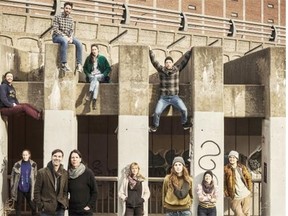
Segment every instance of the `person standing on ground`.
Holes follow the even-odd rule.
[[[81,215],[92,216],[95,210],[96,206],[97,193],[98,193],[97,189],[97,185],[93,171],[83,164],[81,151],[75,149],[71,152],[69,156],[68,167],[69,180],[68,178],[68,191],[70,196],[69,201],[69,216],[76,216]]]
[[[199,201],[197,212],[197,216],[217,216],[216,203],[218,195],[218,188],[215,184],[213,180],[213,174],[211,170],[208,170],[204,173],[202,183],[197,185],[197,193]]]
[[[64,5],[64,10],[61,14],[57,15],[54,16],[52,31],[53,29],[52,39],[53,43],[59,43],[60,45],[60,51],[61,69],[64,73],[65,72],[71,71],[67,63],[67,53],[68,45],[73,43],[76,47],[76,72],[80,72],[81,73],[83,72],[82,63],[82,44],[74,35],[74,23],[73,19],[70,15],[73,8],[73,3],[69,2],[65,2]]]
[[[140,216],[144,215],[146,216],[149,214],[145,211],[147,203],[150,196],[150,191],[148,185],[148,183],[145,178],[140,172],[140,168],[138,164],[139,163],[134,162],[129,165],[129,170],[126,177],[125,177],[120,185],[119,191],[118,194],[119,197],[122,202],[122,208],[123,210],[122,215],[125,216]]]
[[[37,120],[41,120],[43,118],[42,114],[43,113],[33,106],[27,103],[19,103],[19,102],[16,96],[16,91],[12,83],[13,83],[13,74],[10,72],[6,72],[3,77],[4,79],[1,84],[0,87],[0,111],[3,116],[10,116],[25,113],[33,118]]]
[[[68,174],[61,163],[63,159],[64,155],[63,151],[59,149],[56,149],[52,151],[51,161],[47,165],[47,167],[40,169],[37,174],[34,192],[34,200],[38,207],[38,211],[40,211],[40,216],[64,216],[64,212],[68,207]]]
[[[239,153],[233,150],[228,154],[229,162],[224,168],[224,192],[225,196],[230,198],[230,204],[235,216],[249,216],[250,214],[251,203],[252,181],[251,175],[248,170],[246,166],[238,162],[239,160]]]
[[[172,164],[171,173],[165,176],[163,184],[162,193],[162,201],[166,216],[191,216],[192,214],[190,209],[192,205],[193,199],[193,195],[192,188],[193,181],[188,172],[187,168],[185,167],[185,163],[183,158],[179,156],[174,158]]]
[[[184,103],[182,99],[178,96],[179,92],[179,74],[189,61],[192,51],[190,50],[187,52],[185,54],[182,61],[178,64],[174,64],[173,58],[169,56],[165,58],[164,63],[166,65],[162,66],[157,60],[156,62],[155,56],[150,46],[149,48],[149,54],[151,62],[154,67],[157,71],[159,75],[160,81],[160,97],[157,103],[153,117],[153,123],[150,127],[150,132],[156,132],[159,126],[160,121],[160,117],[162,113],[166,107],[171,105],[177,109],[181,112],[181,122],[184,130],[188,129],[193,126],[188,118],[188,113],[187,108]]]
[[[100,82],[109,82],[110,79],[109,74],[111,70],[110,64],[109,63],[105,56],[99,54],[99,48],[97,44],[92,44],[91,47],[91,51],[90,55],[86,58],[83,69],[86,76],[86,80],[90,82],[89,92],[88,93],[85,99],[89,102],[92,98],[92,107],[94,111],[96,108],[96,102],[98,95]]]
[[[16,202],[15,203],[16,216],[20,216],[21,214],[22,201],[24,197],[25,198],[31,210],[31,215],[37,215],[36,212],[36,207],[34,201],[33,203],[34,195],[34,186],[36,178],[37,172],[37,164],[32,160],[31,159],[31,152],[26,149],[22,151],[22,159],[15,163],[12,169],[11,176],[11,194],[12,200]]]

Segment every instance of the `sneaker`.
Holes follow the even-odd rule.
[[[182,124],[184,130],[187,130],[192,127],[192,123],[188,121],[186,123]]]
[[[90,101],[93,95],[93,92],[91,91],[90,90],[85,98],[86,101]]]
[[[96,99],[93,99],[92,102],[92,109],[95,110],[96,110]]]
[[[79,62],[76,67],[76,72],[82,73],[83,72],[83,68],[81,64]]]
[[[149,127],[149,132],[156,132],[158,128],[159,127],[153,125]]]
[[[65,72],[71,71],[71,70],[68,65],[69,64],[65,63],[63,64],[62,62],[61,69],[64,73]]]

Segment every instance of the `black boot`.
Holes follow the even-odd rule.
[[[96,110],[96,99],[93,99],[92,102],[92,109],[95,110]]]

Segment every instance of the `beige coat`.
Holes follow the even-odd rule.
[[[119,190],[118,195],[121,201],[122,205],[123,213],[122,211],[122,216],[126,215],[125,214],[126,207],[126,203],[125,201],[128,195],[128,178],[124,178],[120,186]],[[142,192],[141,199],[142,197],[145,201],[143,205],[144,210],[144,216],[148,216],[148,212],[145,211],[146,209],[147,203],[150,196],[150,191],[148,186],[148,182],[147,181],[143,181],[142,184]]]

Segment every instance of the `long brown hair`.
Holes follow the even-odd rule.
[[[94,64],[95,60],[95,56],[93,56],[92,51],[92,47],[96,47],[99,53],[99,46],[98,45],[94,43],[94,44],[91,45],[91,52],[89,56],[90,56],[90,57],[89,61]]]
[[[180,188],[177,172],[175,171],[174,166],[172,166],[170,175],[169,176],[169,184],[167,185],[173,189],[175,188],[173,187]],[[187,168],[183,165],[183,172],[182,170],[183,175],[180,177],[189,184],[191,183],[191,181],[189,173]]]

